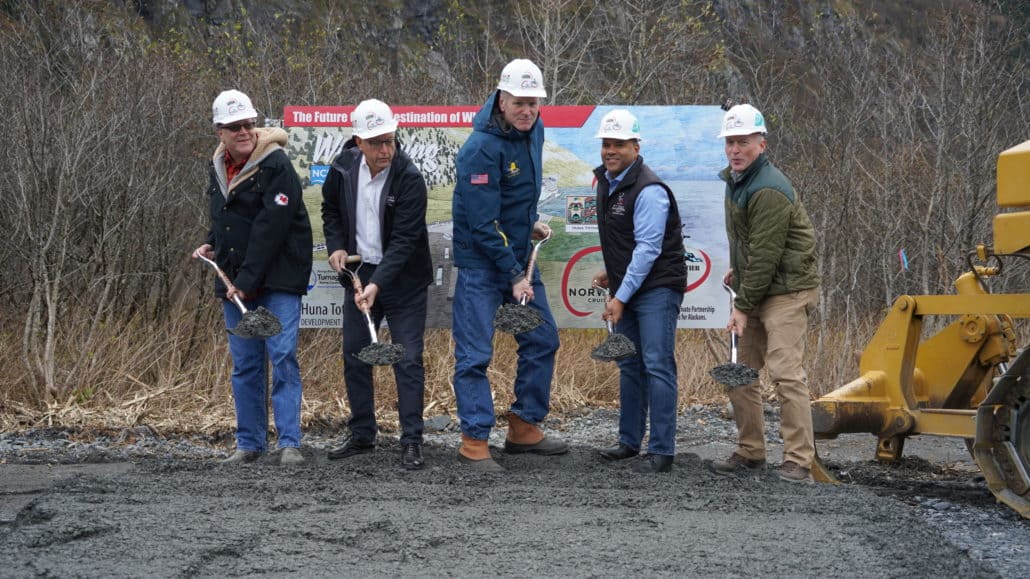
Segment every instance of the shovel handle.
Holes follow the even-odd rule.
[[[213,267],[215,271],[226,287],[229,292],[237,289],[232,282],[220,267],[212,260],[198,253],[195,256]],[[232,300],[240,310],[242,314],[247,314],[248,310],[243,303],[239,296],[234,294]]]
[[[377,335],[374,324],[371,318],[369,309],[367,305],[363,303],[358,305],[360,310],[364,316],[370,335],[372,343],[378,343]],[[356,295],[360,295],[363,290],[363,285],[359,277],[356,272],[352,272],[343,268],[350,280],[354,291]],[[346,257],[344,263],[360,263],[362,260],[361,255],[353,254]]]

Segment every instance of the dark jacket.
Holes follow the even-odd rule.
[[[679,291],[685,291],[687,276],[681,232],[682,228],[678,207],[673,192],[643,163],[643,157],[639,157],[629,169],[614,191],[608,192],[609,184],[603,165],[594,169],[597,180],[598,224],[603,257],[609,281],[609,293],[614,296],[621,285],[636,246],[635,238],[634,215],[636,199],[643,188],[649,185],[658,185],[665,190],[670,204],[660,253],[637,291],[638,295],[653,288],[666,287]]]
[[[379,286],[381,292],[398,294],[426,288],[433,280],[433,272],[426,224],[427,188],[423,176],[408,156],[398,147],[381,193],[379,211],[383,257],[368,282]],[[352,255],[357,252],[355,216],[357,199],[357,186],[362,154],[352,138],[345,144],[343,152],[334,160],[322,188],[323,199],[322,208],[323,225],[328,253],[341,249]]]
[[[539,117],[528,133],[512,127],[505,128],[497,103],[500,94],[496,90],[474,118],[472,133],[459,151],[456,161],[456,183],[452,202],[454,262],[459,268],[490,269],[504,272],[514,279],[524,271],[531,249],[531,235],[538,216],[537,206],[542,184],[544,126]]]
[[[763,153],[734,181],[728,167],[719,174],[726,184],[725,212],[734,290],[738,293],[734,305],[745,314],[754,311],[766,297],[786,294],[817,287],[820,282],[816,260],[816,248],[814,228],[790,181],[773,165]]]
[[[231,183],[227,183],[224,161],[224,146],[220,144],[214,154],[210,170],[209,192],[209,209],[211,224],[207,241],[214,249],[216,262],[240,290],[252,296],[262,291],[280,291],[303,295],[307,291],[312,265],[312,232],[298,176],[282,148],[286,141],[286,132],[277,128],[258,128],[258,143],[248,161]],[[220,279],[215,278],[215,294],[223,298],[227,290]]]

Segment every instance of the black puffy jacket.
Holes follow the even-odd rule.
[[[302,295],[306,294],[312,267],[312,232],[299,178],[282,147],[286,144],[286,132],[277,128],[259,128],[256,147],[248,161],[231,183],[227,183],[224,162],[224,147],[220,144],[212,160],[208,192],[211,227],[206,241],[214,248],[216,262],[240,290],[251,296],[267,291],[280,291]],[[215,278],[215,294],[224,298],[226,289],[220,280]]]

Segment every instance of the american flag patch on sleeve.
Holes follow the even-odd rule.
[[[488,174],[472,174],[470,180],[471,184],[476,185],[483,185],[488,184]]]

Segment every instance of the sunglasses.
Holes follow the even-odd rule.
[[[219,128],[227,130],[233,133],[236,133],[243,129],[245,129],[249,131],[254,129],[257,124],[253,121],[247,121],[249,122],[238,123],[230,125],[223,125]]]

